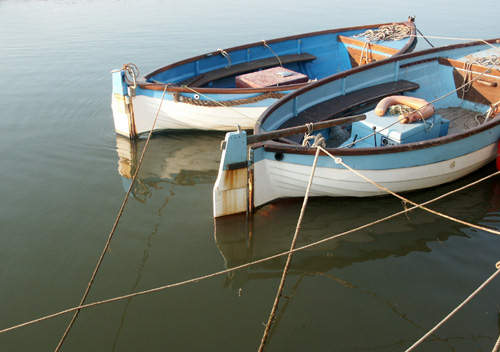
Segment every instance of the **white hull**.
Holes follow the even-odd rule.
[[[229,107],[210,107],[194,105],[186,103],[169,100],[164,100],[162,104],[154,130],[154,131],[169,130],[189,130],[193,129],[227,131],[237,130],[238,126],[242,129],[253,129],[255,123],[258,118],[265,110],[268,106],[252,107],[239,106]],[[132,98],[133,116],[135,123],[135,133],[139,135],[150,131],[160,104],[160,99],[139,95]],[[113,95],[112,100],[112,106],[116,132],[121,135],[130,137],[129,124],[129,115],[127,111],[127,107],[123,105],[123,97]],[[269,105],[275,100],[269,99]]]
[[[358,170],[365,176],[395,192],[402,192],[436,186],[455,180],[480,168],[496,158],[496,143],[474,152],[449,160],[426,165],[396,169],[374,170]],[[265,159],[254,164],[254,206],[259,206],[278,198],[291,197],[304,197],[306,188],[311,171],[311,166],[293,164],[280,161]],[[317,167],[310,192],[310,196],[334,196],[365,197],[385,194],[385,192],[368,183],[348,170]]]

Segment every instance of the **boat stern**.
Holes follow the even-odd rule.
[[[217,178],[213,190],[213,210],[214,218],[245,212],[248,210],[248,196],[249,192],[247,148],[247,136],[245,131],[240,131],[236,132],[230,132],[226,134],[223,144],[223,149]]]
[[[133,112],[133,108],[131,96],[131,90],[125,79],[125,73],[123,69],[112,70],[112,91],[111,104],[115,129],[116,133],[132,139],[136,136],[135,126]]]

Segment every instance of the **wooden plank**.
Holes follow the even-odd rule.
[[[373,50],[390,55],[398,54],[399,50],[397,49],[377,44],[365,42],[365,41],[346,36],[338,35],[338,41],[348,45],[352,45],[357,46],[361,48],[368,47],[368,50]]]
[[[281,129],[249,136],[247,138],[247,145],[253,144],[264,141],[275,139],[306,132],[319,130],[347,123],[352,123],[358,121],[364,120],[366,117],[366,115],[362,114],[361,115],[357,115],[346,117],[330,120],[323,121],[314,123],[308,127],[306,124],[299,126]]]
[[[472,64],[469,68],[471,71],[479,73],[484,73],[488,75],[500,77],[500,70],[498,67],[494,67],[490,68],[482,65]],[[438,62],[443,65],[450,66],[459,69],[465,70],[467,63],[462,61],[447,58],[439,57]]]
[[[457,88],[463,85],[467,79],[476,79],[471,84],[466,86],[465,89],[461,89],[457,92],[457,96],[466,100],[487,105],[493,104],[500,101],[500,77],[483,76],[477,79],[478,73],[471,74],[471,77],[466,78],[467,72],[463,70],[454,69],[453,70],[453,76],[456,89]]]
[[[246,63],[236,64],[226,68],[222,68],[198,75],[190,79],[188,83],[184,82],[185,85],[196,87],[202,86],[212,81],[232,76],[275,66],[280,64],[275,56],[267,58],[253,61]],[[315,60],[316,56],[306,53],[297,54],[278,56],[283,64],[310,61]]]
[[[403,93],[403,92],[418,89],[419,85],[416,83],[404,80],[400,80],[393,82],[385,83],[365,88],[346,94],[328,100],[303,111],[293,118],[285,122],[280,128],[286,128],[307,123],[322,121],[329,119],[337,115],[344,113],[350,109],[359,105],[379,100],[387,96]]]
[[[347,50],[350,60],[352,68],[353,67],[361,66],[362,65],[373,62],[373,61],[377,61],[388,58],[390,56],[386,56],[376,53],[374,53],[370,51],[366,51],[366,49],[363,53],[362,51],[348,46]]]

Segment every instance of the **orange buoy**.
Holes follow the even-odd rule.
[[[400,104],[408,106],[417,110],[412,112],[405,116],[400,115],[400,123],[409,123],[420,120],[430,118],[434,113],[434,106],[430,103],[423,99],[419,98],[404,96],[390,96],[381,100],[377,105],[375,109],[375,114],[379,116],[383,116],[386,112],[389,107],[393,105]]]

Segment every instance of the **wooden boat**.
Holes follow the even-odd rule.
[[[325,78],[291,94],[270,107],[259,119],[255,128],[256,135],[248,137],[244,131],[227,133],[218,176],[214,189],[214,217],[247,211],[278,198],[304,196],[316,149],[301,145],[304,139],[302,134],[269,141],[294,128],[306,131],[304,127],[293,127],[310,122],[309,130],[323,128],[320,132],[326,140],[326,150],[369,178],[395,192],[405,192],[438,185],[455,180],[483,166],[497,156],[497,142],[500,137],[500,119],[497,114],[500,103],[500,70],[498,58],[500,38],[487,41],[453,45],[399,56],[360,67]],[[328,156],[320,155],[310,196],[344,196],[363,197],[381,195],[383,191],[354,174]],[[394,94],[420,98],[432,103],[436,113],[429,119],[410,123],[400,123],[397,115],[376,116],[373,107],[383,98]],[[364,112],[364,120],[347,118],[348,125],[331,127],[339,122],[337,117]],[[497,59],[496,64],[485,61]],[[251,149],[247,155],[247,144]]]
[[[414,23],[412,18],[406,22],[381,24],[328,30],[263,41],[212,52],[168,65],[140,78],[134,64],[127,64],[121,69],[112,71],[112,108],[116,133],[132,138],[151,130],[164,90],[166,91],[154,130],[177,130],[188,129],[233,131],[239,126],[244,129],[252,129],[257,118],[277,99],[318,79],[373,61],[382,59],[412,50],[416,44]],[[374,41],[359,35],[380,28],[393,30],[396,35],[391,37],[399,40]],[[253,82],[241,79],[243,74],[254,74]]]

